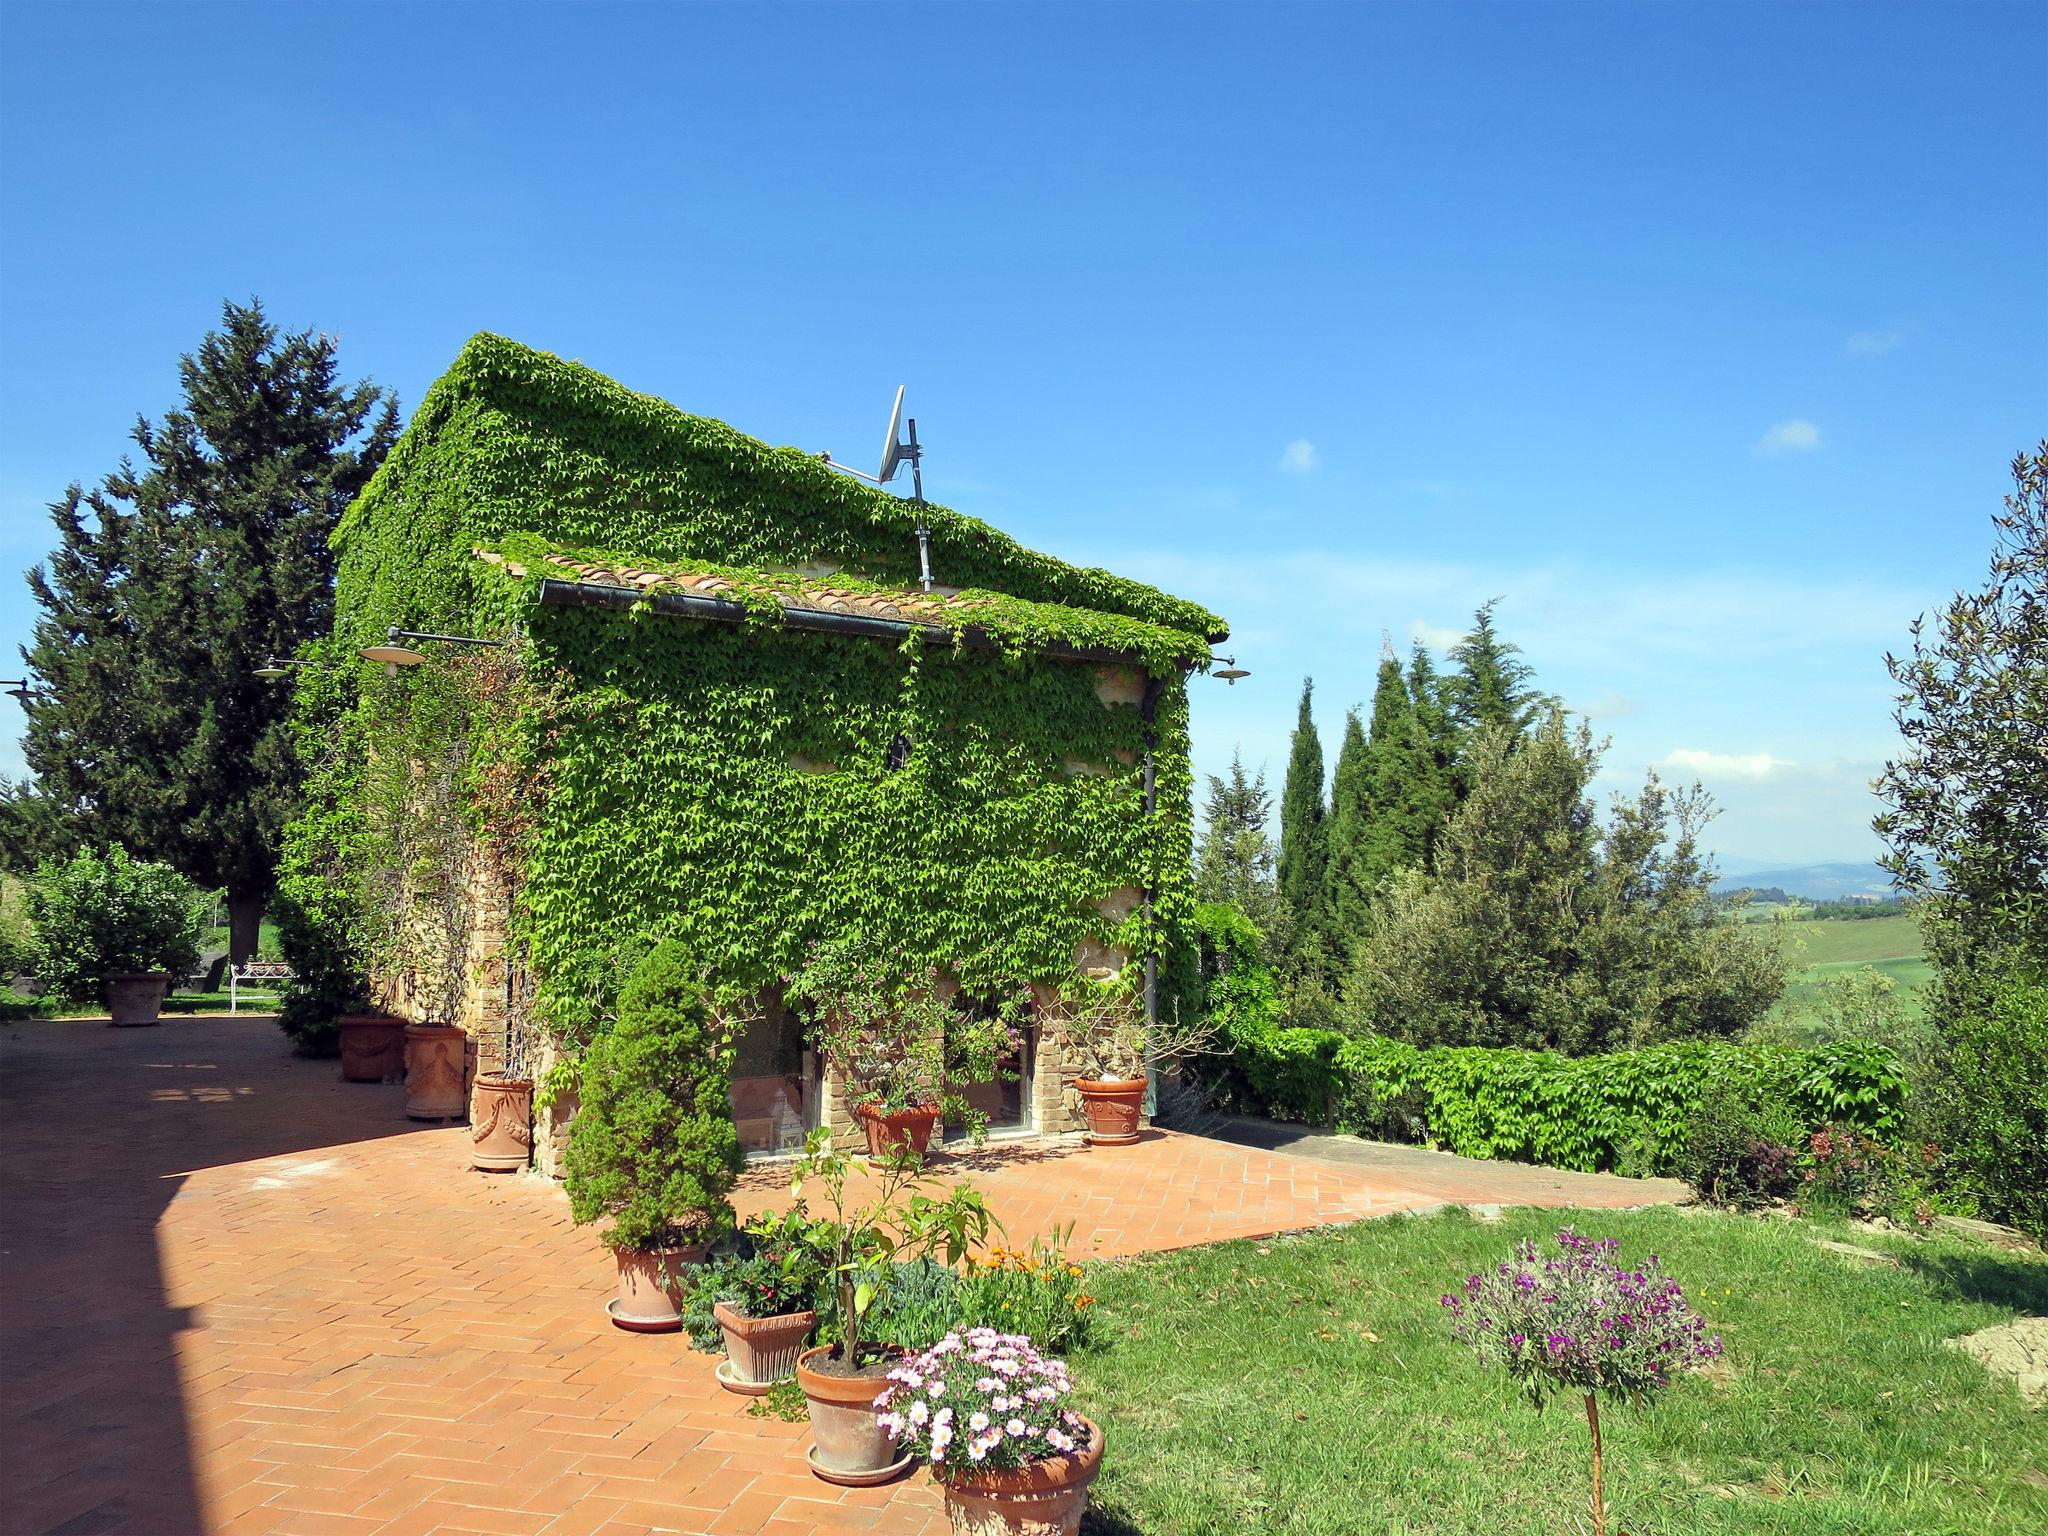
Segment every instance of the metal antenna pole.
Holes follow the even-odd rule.
[[[926,524],[925,508],[921,480],[921,455],[918,443],[915,417],[907,421],[909,445],[908,455],[913,475],[913,497],[916,508],[917,524],[915,532],[918,539],[922,589],[928,593],[933,586],[929,549],[929,530]]]

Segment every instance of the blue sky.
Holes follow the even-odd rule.
[[[989,6],[36,6],[0,9],[0,565],[22,571],[48,548],[44,504],[116,460],[134,415],[173,404],[176,366],[231,296],[261,295],[278,321],[338,334],[346,368],[396,388],[409,408],[472,332],[488,328],[561,353],[759,436],[866,463],[895,385],[909,382],[933,495],[1055,554],[1160,581],[1229,615],[1249,681],[1197,685],[1197,767],[1219,769],[1236,745],[1279,778],[1302,676],[1314,674],[1326,743],[1369,689],[1383,633],[1445,643],[1486,597],[1550,687],[1612,734],[1609,789],[1655,764],[1707,783],[1726,808],[1711,842],[1735,860],[1794,862],[1870,855],[1868,779],[1895,745],[1882,660],[1914,615],[1980,578],[2009,458],[2048,428],[2048,115],[2040,91],[2048,13],[2041,5]],[[0,638],[13,656],[32,606],[9,575]],[[19,771],[18,714],[0,700],[0,772]]]

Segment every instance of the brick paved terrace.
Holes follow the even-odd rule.
[[[7,1532],[382,1533],[464,1532],[559,1536],[676,1531],[718,1536],[792,1536],[813,1531],[940,1532],[946,1522],[923,1475],[877,1490],[837,1490],[809,1476],[801,1459],[808,1426],[752,1417],[713,1381],[714,1360],[675,1336],[627,1336],[603,1318],[612,1265],[592,1233],[573,1227],[560,1189],[536,1177],[475,1174],[463,1164],[466,1131],[405,1121],[400,1087],[340,1083],[334,1063],[294,1060],[267,1018],[173,1020],[144,1031],[77,1023],[25,1023],[0,1032],[0,1153],[5,1166],[1,1435]],[[941,1174],[971,1176],[1017,1241],[1073,1219],[1077,1252],[1111,1255],[1352,1220],[1439,1201],[1376,1172],[1165,1132],[1114,1153],[1061,1144],[1020,1144],[942,1160]],[[786,1197],[786,1172],[752,1172],[737,1202],[747,1211]]]

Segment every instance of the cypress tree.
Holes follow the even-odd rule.
[[[29,572],[29,586],[43,612],[24,656],[41,687],[29,714],[23,749],[41,796],[81,842],[122,845],[228,894],[232,954],[253,954],[263,905],[275,887],[276,844],[298,792],[297,769],[283,732],[285,690],[252,674],[268,654],[287,656],[331,627],[334,560],[327,540],[341,513],[381,463],[400,431],[395,399],[370,384],[341,385],[333,339],[311,333],[280,334],[254,302],[223,306],[223,325],[180,363],[183,408],[133,429],[143,465],[126,460],[89,493],[75,484],[51,510],[60,541],[44,566]]]
[[[1408,676],[1408,691],[1421,746],[1413,796],[1429,822],[1417,866],[1426,866],[1435,848],[1442,827],[1460,802],[1458,766],[1458,733],[1451,717],[1445,680],[1436,671],[1428,652],[1418,641],[1412,647]]]
[[[1333,776],[1327,839],[1328,855],[1324,895],[1328,939],[1341,973],[1356,936],[1362,933],[1375,879],[1370,868],[1370,851],[1376,815],[1368,738],[1356,710],[1347,712],[1346,725]]]
[[[1314,926],[1323,888],[1327,858],[1327,838],[1323,754],[1311,711],[1313,680],[1305,678],[1281,801],[1281,843],[1278,867],[1279,893],[1290,909],[1297,933]]]

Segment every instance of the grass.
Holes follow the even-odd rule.
[[[1924,952],[1924,942],[1917,917],[1909,913],[1878,918],[1797,920],[1785,924],[1789,960],[1796,966],[1869,963],[1890,960],[1919,958]]]
[[[1086,1411],[1106,1425],[1110,1446],[1085,1530],[1096,1536],[1194,1536],[1226,1531],[1294,1536],[1447,1536],[1575,1533],[1586,1528],[1586,1426],[1574,1400],[1537,1414],[1452,1340],[1437,1296],[1527,1235],[1547,1243],[1562,1217],[1527,1211],[1487,1225],[1454,1210],[1423,1218],[1393,1218],[1272,1242],[1239,1242],[1102,1266],[1091,1273],[1102,1349],[1074,1359]],[[1603,1411],[1611,1529],[1640,1535],[1997,1536],[2048,1529],[2048,1425],[2022,1408],[2015,1390],[1942,1341],[2029,1312],[2048,1312],[2048,1264],[1954,1241],[1898,1242],[1905,1268],[1865,1268],[1817,1247],[1811,1225],[1669,1209],[1581,1215],[1586,1231],[1622,1238],[1624,1256],[1655,1251],[1697,1297],[1728,1345],[1711,1376],[1682,1379],[1654,1409]]]
[[[1919,1017],[1923,996],[1934,975],[1924,958],[1924,940],[1916,918],[1911,913],[1879,918],[1788,921],[1783,930],[1789,965],[1786,990],[1771,1017],[1771,1023],[1796,1035],[1820,1023],[1822,1000],[1836,978],[1869,967],[1891,978],[1911,1017]]]

